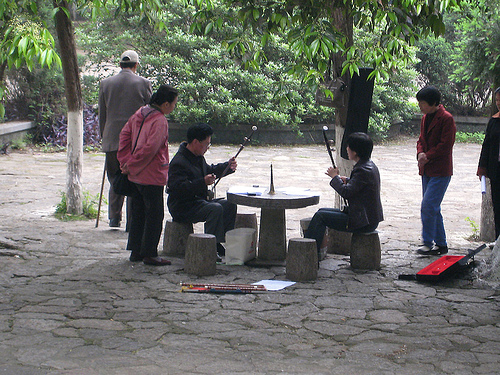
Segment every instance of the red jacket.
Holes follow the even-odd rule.
[[[427,115],[424,115],[421,121],[421,129],[419,138],[417,142],[417,155],[423,151],[429,160],[423,167],[419,169],[419,174],[431,177],[443,177],[453,175],[452,151],[455,140],[456,126],[452,115],[446,111],[443,105],[439,105],[434,117],[428,127],[427,131],[425,131],[425,119]]]
[[[163,113],[148,106],[144,106],[135,112],[126,123],[120,134],[119,148],[117,156],[121,166],[127,165],[129,172],[129,180],[136,183],[144,185],[150,185],[165,186],[167,182],[169,160],[168,145],[168,123]],[[145,120],[138,138],[140,126],[143,120],[146,115],[148,115]],[[137,145],[133,154],[132,152],[137,139]]]

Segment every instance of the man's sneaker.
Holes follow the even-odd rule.
[[[425,245],[423,246],[417,250],[417,254],[418,253],[422,255],[439,255],[448,253],[448,248],[445,244],[444,246],[434,245],[431,249],[429,246]]]
[[[431,251],[435,252],[436,255],[447,254],[448,252],[448,247],[445,245],[434,245]]]
[[[431,247],[427,245],[422,245],[418,250],[417,248],[417,253],[420,254],[425,255],[429,255],[429,251],[431,251]]]

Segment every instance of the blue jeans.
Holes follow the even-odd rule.
[[[430,177],[423,175],[422,178],[422,186],[423,198],[421,204],[422,237],[424,245],[431,247],[434,243],[439,246],[447,246],[446,237],[440,206],[452,176],[438,177]]]

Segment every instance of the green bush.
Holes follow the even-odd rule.
[[[91,219],[96,219],[98,210],[99,194],[93,196],[89,191],[83,190],[83,211],[82,215],[73,215],[67,213],[67,205],[66,196],[65,192],[61,192],[61,201],[56,205],[55,215],[59,220],[66,221],[86,220]]]
[[[485,134],[481,132],[476,132],[472,133],[468,132],[457,132],[456,135],[456,142],[461,143],[473,143],[482,144],[484,140]]]

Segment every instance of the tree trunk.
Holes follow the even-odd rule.
[[[340,175],[349,176],[353,168],[354,163],[341,157],[341,146],[346,124],[348,108],[348,104],[345,107],[336,109],[335,114],[335,130],[336,164],[340,171]],[[353,20],[351,16],[347,14],[345,8],[335,8],[332,9],[332,20],[337,29],[346,36],[348,41],[346,44],[348,47],[353,45]],[[340,77],[342,70],[342,65],[345,60],[344,56],[339,53],[332,56],[333,63],[332,66],[332,73],[334,77]],[[349,90],[351,79],[349,73],[348,73],[341,77],[348,87],[345,94],[346,98],[344,103],[349,103]],[[335,207],[341,207],[341,197],[336,193]]]
[[[70,12],[67,0],[59,1],[55,0],[54,5],[59,8],[55,16],[56,20],[56,30],[59,41],[63,72],[64,77],[68,111],[67,148],[67,165],[66,194],[67,212],[71,214],[80,214],[83,212],[82,201],[82,194],[81,177],[83,166],[83,106],[82,97],[73,26],[72,21],[62,9],[63,7]]]
[[[480,240],[487,242],[492,242],[496,240],[495,235],[495,224],[494,220],[492,200],[491,195],[491,186],[490,181],[487,177],[486,182],[486,193],[482,195],[481,209],[480,230]]]

